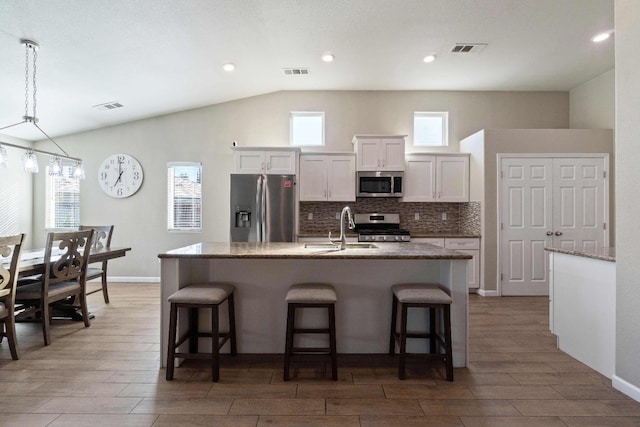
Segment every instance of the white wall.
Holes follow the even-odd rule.
[[[616,154],[617,179],[616,190],[618,194],[616,209],[618,226],[616,254],[616,294],[616,377],[623,382],[622,386],[628,386],[627,392],[634,391],[636,400],[640,400],[640,363],[638,363],[640,352],[640,255],[640,227],[638,227],[638,200],[640,177],[640,123],[639,119],[640,99],[640,52],[638,48],[640,41],[640,28],[637,17],[640,16],[640,0],[615,0],[616,44],[616,65],[615,69],[616,91]]]
[[[580,85],[573,89],[569,92],[570,108],[570,127],[590,129],[598,128],[605,129],[615,129],[615,70],[613,69],[595,78]]]
[[[352,150],[351,137],[359,133],[409,134],[408,151],[412,151],[411,139],[413,111],[450,111],[450,146],[440,151],[457,151],[459,140],[485,127],[510,128],[567,128],[569,123],[569,97],[567,92],[465,92],[389,91],[293,91],[273,93],[64,137],[55,138],[71,155],[84,158],[88,178],[81,183],[81,222],[86,223],[115,225],[113,244],[117,246],[130,246],[134,249],[124,258],[110,263],[110,275],[125,277],[159,277],[158,253],[200,241],[228,241],[229,175],[232,168],[231,141],[236,140],[240,146],[287,145],[289,138],[289,112],[297,110],[325,111],[327,150]],[[167,233],[166,228],[166,164],[170,161],[203,161],[203,229],[201,233]],[[96,172],[100,164],[108,155],[121,152],[131,154],[139,160],[144,170],[145,180],[139,192],[128,199],[113,199],[105,195],[98,186]],[[41,173],[34,186],[35,232],[40,245],[44,244],[44,179]]]
[[[9,159],[7,168],[0,166],[0,235],[11,235],[21,233],[26,233],[26,239],[24,243],[24,248],[30,248],[33,235],[32,221],[33,203],[33,174],[23,172],[22,167],[22,157],[26,151],[20,149],[5,146]],[[5,142],[27,147],[33,146],[30,142],[6,136],[0,134],[0,143]],[[39,157],[39,163],[42,167],[44,159]]]

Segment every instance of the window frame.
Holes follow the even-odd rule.
[[[326,125],[325,120],[325,111],[290,111],[290,124],[289,128],[290,145],[296,147],[325,147],[325,129]],[[320,144],[296,144],[294,138],[294,120],[299,117],[316,117],[321,118],[322,122],[320,140]]]
[[[413,117],[413,143],[414,147],[449,147],[449,111],[415,111]],[[440,118],[442,122],[442,139],[440,144],[434,144],[420,143],[417,138],[416,133],[416,123],[418,118]]]
[[[74,164],[62,161],[62,167],[63,171],[61,176],[49,175],[49,164],[45,169],[45,210],[44,227],[46,231],[53,231],[60,230],[64,231],[75,230],[80,226],[80,211],[81,207],[80,198],[80,180],[74,177],[73,173],[75,166]],[[68,193],[76,194],[76,200],[71,200],[67,202],[72,208],[74,218],[70,225],[64,226],[58,222],[59,216],[59,203],[54,198],[57,193],[61,193],[61,189],[57,186],[64,181],[69,184],[74,191]]]
[[[198,233],[202,231],[203,216],[202,212],[203,208],[202,190],[203,178],[203,167],[202,162],[167,162],[167,231],[171,233]],[[199,174],[200,193],[199,202],[199,209],[198,213],[199,217],[197,221],[199,224],[198,226],[180,227],[176,227],[175,212],[176,207],[175,188],[175,172],[172,170],[176,167],[187,167],[187,166],[200,168],[194,173]],[[191,203],[189,207],[197,206],[197,204]],[[191,197],[193,200],[195,197]]]

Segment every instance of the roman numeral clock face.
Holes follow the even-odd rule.
[[[126,198],[136,193],[142,185],[143,179],[143,171],[139,162],[132,156],[125,154],[115,154],[106,158],[102,163],[98,172],[98,179],[101,189],[110,196],[116,198]]]

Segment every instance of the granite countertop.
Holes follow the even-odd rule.
[[[615,247],[600,247],[593,250],[571,250],[563,248],[555,247],[547,247],[544,249],[551,252],[555,252],[572,255],[590,258],[606,261],[615,262]]]
[[[413,232],[411,234],[411,238],[478,238],[482,237],[478,234],[461,233],[451,232],[421,232],[417,233]],[[328,232],[323,233],[311,232],[302,232],[297,234],[298,238],[324,238],[328,236]],[[349,232],[345,234],[348,237],[358,237],[358,233]],[[340,232],[337,230],[332,232],[332,236],[339,236]]]
[[[189,258],[200,259],[204,258],[219,259],[231,258],[246,259],[423,259],[427,260],[450,259],[471,259],[472,256],[452,250],[444,249],[425,243],[388,243],[378,244],[376,248],[366,249],[361,248],[340,250],[325,248],[305,248],[303,243],[282,243],[278,242],[266,243],[232,243],[224,242],[218,243],[204,242],[169,251],[158,255],[159,258]]]

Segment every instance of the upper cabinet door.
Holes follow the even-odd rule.
[[[436,169],[437,173],[436,182],[436,196],[439,202],[469,202],[469,156],[437,156],[437,165]]]
[[[328,195],[327,200],[334,201],[356,201],[356,187],[355,156],[350,156],[328,156]]]
[[[404,185],[404,194],[403,201],[408,202],[431,202],[436,200],[436,187],[435,183],[436,175],[436,156],[430,155],[412,155],[408,156],[405,164]]]
[[[357,170],[362,171],[378,171],[381,167],[380,155],[379,151],[380,139],[359,139],[357,142]]]
[[[264,151],[257,150],[255,151],[244,151],[234,151],[234,172],[242,174],[262,174],[265,170],[265,155]]]
[[[266,164],[265,173],[270,174],[281,174],[283,175],[296,174],[296,151],[266,151],[265,156]]]
[[[234,150],[234,173],[245,174],[263,174],[286,175],[293,175],[297,173],[297,151],[293,150],[246,150]]]
[[[405,139],[381,139],[379,148],[380,158],[380,170],[387,171],[404,171],[405,163]]]
[[[324,155],[302,155],[300,158],[300,176],[299,181],[300,201],[327,201],[327,161]]]

